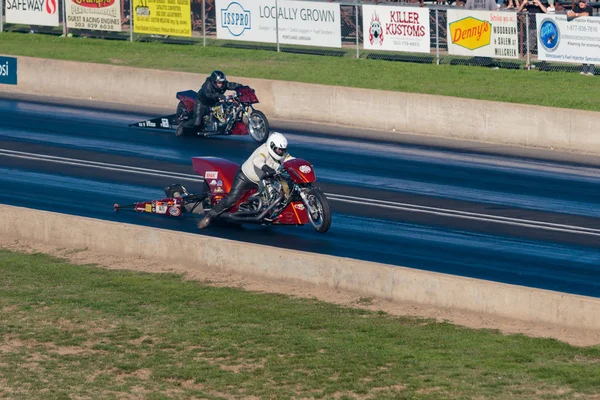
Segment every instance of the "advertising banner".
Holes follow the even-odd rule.
[[[429,10],[425,8],[405,7],[395,7],[375,5],[362,5],[363,15],[363,43],[364,49],[429,53],[431,48],[430,41],[430,31]]]
[[[499,58],[511,58],[515,59],[519,57],[518,44],[517,13],[512,12],[504,12],[461,10],[455,10],[447,9],[447,16],[448,48],[449,53],[455,55],[473,56]]]
[[[192,31],[190,9],[190,0],[131,0],[133,3],[134,33],[192,37]]]
[[[6,5],[5,22],[9,23],[30,25],[59,26],[58,0],[6,0]]]
[[[600,18],[596,17],[583,17],[575,18],[569,21],[566,15],[562,14],[557,15],[541,14],[536,14],[538,59],[550,61],[583,64],[596,64],[600,63]]]
[[[17,59],[13,57],[0,56],[0,84],[4,84],[17,85]]]
[[[279,43],[284,44],[290,44],[341,48],[341,16],[339,4],[304,1],[277,1],[277,8],[275,0],[216,0],[215,6],[216,12],[217,38],[222,39],[273,43],[277,42],[276,29],[277,23],[279,30]]]
[[[121,31],[121,0],[65,0],[67,20],[67,24],[68,28],[111,31]]]

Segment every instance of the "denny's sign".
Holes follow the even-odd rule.
[[[455,55],[474,56],[498,58],[518,58],[517,22],[515,13],[463,10],[447,10],[447,31],[448,53]]]
[[[484,20],[480,20],[472,17],[469,17],[453,22],[448,25],[452,43],[470,50],[474,50],[486,46],[490,45],[491,37],[491,26],[489,22]]]

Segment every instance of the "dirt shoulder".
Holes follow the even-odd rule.
[[[141,271],[151,273],[173,273],[182,274],[187,280],[193,280],[220,287],[233,287],[256,292],[277,293],[306,298],[315,298],[319,300],[340,305],[377,311],[383,311],[391,315],[424,317],[477,329],[495,329],[506,334],[522,334],[533,337],[550,337],[577,346],[588,346],[600,344],[600,331],[592,331],[559,327],[551,324],[531,323],[505,318],[500,318],[486,314],[431,307],[407,302],[393,302],[361,297],[353,293],[325,288],[309,284],[294,284],[262,280],[234,274],[213,272],[175,264],[165,264],[139,258],[116,257],[84,249],[77,249],[60,247],[20,240],[16,241],[0,237],[0,247],[10,250],[29,253],[38,252],[62,258],[76,265],[93,264],[109,269]]]

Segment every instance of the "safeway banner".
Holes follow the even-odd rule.
[[[190,9],[190,0],[131,0],[133,3],[134,33],[192,37],[192,31]]]
[[[6,23],[22,24],[29,25],[59,26],[58,0],[6,0]]]
[[[509,12],[475,11],[471,10],[457,10],[447,9],[447,28],[448,50],[450,54],[458,55],[500,58],[518,58],[517,14]]]
[[[341,16],[339,4],[308,1],[293,1],[279,0],[276,5],[275,0],[216,0],[215,6],[216,12],[217,38],[222,39],[273,43],[277,42],[277,30],[279,34],[279,43],[288,44],[341,48]]]
[[[121,20],[120,16],[121,4],[121,0],[65,0],[67,19],[67,24],[69,28],[110,31],[121,31]]]
[[[536,14],[538,53],[539,60],[582,64],[585,63],[600,64],[600,18],[596,17],[583,17],[575,18],[569,21],[566,15],[562,14],[553,15],[545,14]]]
[[[385,50],[410,52],[429,53],[431,48],[430,41],[430,31],[429,10],[424,8],[406,7],[395,7],[375,5],[363,5],[363,43],[364,49],[375,50]]]

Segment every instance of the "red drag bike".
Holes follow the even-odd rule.
[[[251,189],[228,211],[220,215],[217,219],[235,223],[250,223],[266,225],[302,225],[310,223],[317,232],[327,232],[331,224],[331,212],[327,198],[321,190],[312,184],[317,180],[312,165],[303,159],[296,158],[285,162],[275,176],[266,179],[264,190],[260,193],[255,189]],[[114,205],[115,211],[128,208],[137,211],[179,217],[185,214],[204,214],[224,198],[230,189],[240,165],[225,159],[214,157],[192,157],[193,170],[204,178],[205,191],[200,194],[189,194],[183,186],[178,184],[171,185],[165,189],[166,199],[140,202],[125,206]]]
[[[268,120],[264,113],[254,108],[254,104],[259,102],[254,90],[246,85],[234,90],[235,94],[226,96],[226,100],[210,108],[210,113],[205,117],[204,130],[185,129],[183,134],[200,136],[235,135],[250,135],[257,143],[265,143],[268,137],[270,129]],[[193,110],[197,92],[190,90],[176,92],[176,97],[179,101],[175,114],[168,115],[134,123],[129,125],[136,127],[173,130],[180,124],[184,123],[193,117]],[[205,130],[210,126],[211,130]]]

